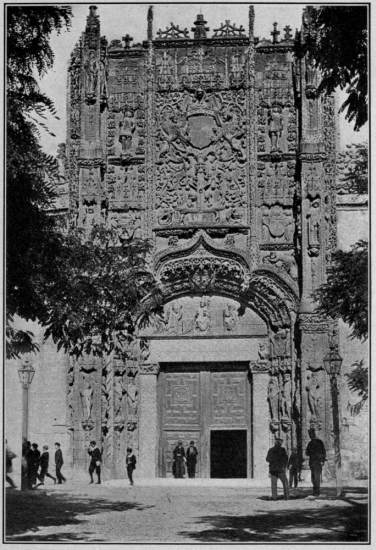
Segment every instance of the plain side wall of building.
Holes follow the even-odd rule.
[[[353,363],[362,360],[368,366],[368,341],[364,342],[351,338],[351,331],[345,322],[339,321],[340,334],[340,352],[343,358],[341,384],[340,391],[342,419],[341,442],[344,478],[351,478],[362,479],[368,475],[369,433],[369,413],[367,405],[356,417],[351,415],[348,407],[349,403],[353,404],[360,400],[358,396],[349,390],[345,374],[351,372]],[[347,252],[353,244],[362,239],[368,240],[369,229],[368,196],[340,195],[337,198],[337,228],[338,248]]]

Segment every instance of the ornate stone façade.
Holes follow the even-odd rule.
[[[67,378],[68,425],[73,466],[83,468],[87,460],[84,443],[94,438],[102,443],[104,467],[110,476],[123,477],[125,448],[131,445],[138,456],[139,475],[147,477],[171,474],[171,449],[178,439],[198,441],[200,450],[199,474],[213,476],[214,448],[222,438],[244,436],[244,477],[265,476],[265,453],[273,434],[280,434],[288,447],[305,448],[308,427],[314,426],[329,446],[331,423],[328,383],[323,365],[330,333],[336,338],[335,328],[314,313],[310,294],[324,281],[336,242],[335,175],[335,118],[333,98],[316,96],[317,76],[310,59],[295,56],[294,41],[304,42],[309,31],[309,8],[305,9],[301,36],[293,40],[289,26],[281,34],[275,25],[271,40],[258,40],[253,36],[254,13],[251,5],[247,30],[227,22],[211,32],[202,14],[198,15],[191,32],[173,25],[154,34],[152,7],[147,14],[147,40],[134,46],[129,35],[109,43],[102,37],[96,7],[91,5],[86,28],[71,56],[68,80],[68,139],[59,156],[69,184],[62,210],[70,223],[89,229],[94,220],[105,222],[123,233],[151,239],[154,246],[153,267],[165,291],[165,314],[143,334],[148,343],[145,349],[135,344],[125,359],[113,357],[106,360],[88,358],[70,363]]]

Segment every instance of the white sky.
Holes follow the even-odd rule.
[[[41,80],[41,87],[55,102],[60,120],[50,119],[48,126],[56,135],[56,139],[46,134],[42,135],[42,144],[48,153],[55,155],[58,143],[66,140],[66,87],[67,69],[71,51],[85,28],[89,5],[74,4],[71,31],[52,36],[51,44],[55,54],[54,68]],[[190,30],[198,13],[202,12],[211,31],[227,18],[248,30],[248,4],[227,3],[217,4],[209,3],[165,4],[154,4],[154,35],[159,28],[163,29],[172,22]],[[113,39],[120,39],[128,32],[136,43],[146,39],[147,19],[147,11],[150,3],[140,4],[128,4],[96,3],[101,25],[101,35],[106,37],[109,42]],[[296,28],[300,28],[303,4],[290,5],[270,3],[255,6],[255,36],[270,38],[273,22],[278,22],[281,33],[286,25],[290,25],[294,34]],[[369,130],[365,125],[360,132],[353,132],[351,127],[341,115],[339,128],[341,148],[347,143],[367,140]]]

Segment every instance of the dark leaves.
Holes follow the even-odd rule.
[[[352,416],[354,416],[360,413],[368,399],[368,369],[364,366],[364,362],[365,361],[361,360],[352,364],[353,368],[351,372],[345,374],[350,390],[358,394],[360,400],[354,404],[349,403],[347,407],[350,412]]]
[[[329,316],[335,319],[342,318],[352,328],[352,336],[363,340],[367,338],[368,334],[368,243],[362,239],[352,246],[351,251],[337,251],[334,256],[332,269],[328,275],[327,282],[323,285],[314,293],[313,297],[319,304],[316,311]]]
[[[310,18],[310,30],[305,45],[309,55],[314,59],[322,77],[318,90],[319,93],[332,94],[338,87],[349,95],[339,111],[346,111],[346,119],[354,123],[354,129],[358,130],[368,121],[368,85],[367,72],[368,50],[368,35],[367,28],[368,11],[366,6],[324,6],[317,8],[310,6],[309,10]]]

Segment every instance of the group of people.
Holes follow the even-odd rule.
[[[183,478],[185,474],[185,465],[187,466],[188,478],[195,478],[197,459],[198,455],[198,451],[194,443],[194,441],[190,441],[190,443],[186,450],[185,450],[183,446],[182,441],[179,440],[173,452],[173,456],[172,473],[175,478]]]
[[[289,458],[286,450],[282,445],[283,439],[276,437],[274,446],[270,448],[267,454],[266,460],[269,464],[269,471],[271,482],[272,499],[277,500],[277,484],[278,478],[282,482],[285,500],[289,499],[289,490],[292,486],[297,487],[301,469],[301,461],[296,449],[293,449]],[[323,442],[317,437],[314,429],[310,429],[309,434],[310,440],[306,449],[306,454],[309,459],[309,465],[311,472],[311,479],[313,487],[313,496],[319,496],[321,480],[322,468],[326,459],[326,451]],[[286,471],[287,467],[289,471],[289,481],[287,480]]]
[[[56,477],[55,477],[49,473],[49,449],[47,445],[43,445],[41,453],[37,443],[30,444],[30,441],[24,441],[22,451],[22,475],[25,487],[29,489],[34,489],[41,485],[44,485],[45,479],[47,477],[53,480],[54,484],[61,484],[67,480],[62,473],[61,469],[64,463],[61,447],[59,442],[55,442],[55,469]]]
[[[97,478],[96,484],[101,484],[101,472],[102,454],[95,441],[94,440],[89,443],[88,452],[90,459],[89,468],[90,484],[94,483],[93,475],[95,471]],[[128,447],[125,462],[127,473],[128,478],[130,485],[134,485],[133,477],[133,473],[136,467],[136,458],[133,452],[131,447]]]

